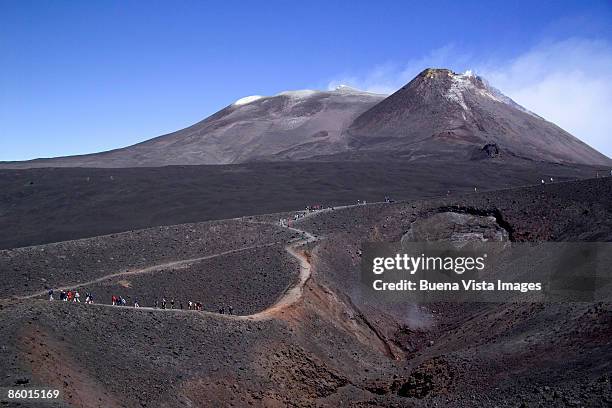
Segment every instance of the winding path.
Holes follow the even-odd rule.
[[[266,320],[272,318],[276,313],[298,301],[303,293],[303,289],[311,274],[311,266],[306,256],[299,248],[318,239],[317,237],[306,231],[290,226],[282,226],[301,235],[302,239],[291,242],[285,247],[286,251],[299,262],[300,270],[297,281],[282,294],[274,304],[259,312],[249,315],[229,315],[206,311],[197,312],[230,319],[245,320]],[[169,262],[132,270],[110,274],[90,281],[65,285],[56,289],[60,291],[79,288],[120,277],[138,275],[158,272],[167,268],[179,269],[204,260],[258,248],[264,248],[279,244],[277,240],[276,242],[239,248],[201,257]],[[148,307],[125,307],[125,309],[133,310],[184,313],[195,312],[191,310],[171,309],[163,309]],[[48,290],[44,290],[23,296],[15,296],[18,300],[30,299],[46,295]],[[326,209],[304,215],[301,219],[329,211]],[[103,304],[93,304],[94,307],[117,307],[111,305]]]
[[[158,272],[166,268],[179,269],[186,267],[198,262],[226,255],[259,248],[263,248],[275,245],[281,242],[274,242],[266,244],[243,247],[201,257],[187,259],[158,264],[147,267],[110,274],[89,281],[70,284],[59,287],[55,291],[75,289],[91,285],[115,278],[120,277],[138,275]],[[24,296],[16,296],[17,299],[29,299],[45,295],[48,293],[46,289]]]

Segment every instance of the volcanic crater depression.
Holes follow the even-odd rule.
[[[498,236],[501,228],[487,214],[496,214],[510,226],[515,240],[587,240],[612,236],[612,210],[608,199],[612,191],[610,178],[583,181],[401,203],[356,205],[313,213],[296,221],[291,229],[277,225],[279,218],[293,218],[288,213],[150,229],[80,240],[2,251],[2,274],[16,278],[4,280],[1,314],[6,344],[0,374],[8,385],[26,378],[30,384],[50,384],[60,388],[76,402],[87,393],[98,392],[103,406],[174,406],[185,400],[195,406],[224,405],[232,401],[263,406],[283,404],[337,406],[339,401],[380,406],[450,404],[460,406],[519,399],[536,405],[564,397],[592,406],[610,397],[608,370],[611,314],[608,304],[436,304],[423,307],[371,304],[357,293],[361,241],[397,241],[418,224],[423,232],[432,216],[444,215],[448,231]],[[122,291],[132,297],[135,290],[152,297],[173,289],[177,297],[201,293],[203,303],[236,301],[244,318],[208,312],[185,312],[78,304],[44,300],[44,288],[76,285],[99,279],[95,291]],[[450,208],[485,216],[447,215]],[[535,371],[529,367],[552,359],[558,362]],[[221,279],[221,283],[208,293],[209,278]],[[11,295],[33,296],[41,290],[40,298],[7,298]],[[179,267],[155,267],[173,262],[187,262]],[[544,194],[557,198],[543,202],[537,199]],[[150,273],[125,274],[152,267]],[[245,279],[249,284],[234,286],[232,282]],[[440,233],[439,223],[433,223],[435,236]],[[104,276],[120,273],[110,280]],[[550,391],[530,391],[539,387]]]
[[[435,303],[426,305],[374,303],[360,294],[361,243],[420,240],[569,241],[612,241],[612,189],[610,159],[501,94],[479,76],[429,68],[389,97],[346,88],[324,91],[294,91],[242,99],[191,127],[128,147],[90,155],[0,163],[0,319],[1,325],[0,386],[60,388],[68,405],[79,407],[362,406],[609,406],[612,323],[611,303]],[[68,288],[94,292],[95,305],[46,300],[47,289]],[[184,306],[189,300],[203,303],[205,311],[165,310],[150,308],[162,297]],[[139,301],[141,308],[108,306],[112,294]],[[295,209],[314,204],[337,206],[295,218]],[[219,307],[230,305],[237,316],[216,314]],[[397,202],[378,203],[389,193]]]

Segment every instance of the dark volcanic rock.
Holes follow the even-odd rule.
[[[261,158],[295,160],[316,155],[335,153],[344,149],[341,134],[356,116],[382,100],[385,96],[358,91],[344,86],[333,91],[303,91],[285,92],[275,96],[240,100],[198,123],[181,130],[128,147],[94,154],[47,159],[40,159],[24,162],[0,162],[0,168],[66,167],[146,167],[176,165],[192,165],[237,163],[257,160]]]
[[[371,151],[392,150],[409,152],[411,157],[434,156],[443,154],[469,160],[473,148],[495,144],[511,154],[541,161],[582,163],[610,165],[611,160],[555,125],[526,110],[491,86],[483,79],[470,73],[458,74],[446,69],[426,69],[409,83],[393,94],[358,117],[347,130],[350,145],[356,149]]]
[[[0,386],[13,386],[16,379],[26,377],[33,386],[57,387],[74,406],[93,400],[103,407],[178,406],[297,406],[462,407],[485,406],[608,406],[612,396],[608,364],[612,357],[612,310],[609,303],[468,303],[413,305],[365,302],[359,295],[360,245],[362,241],[396,241],[417,222],[439,216],[457,218],[450,228],[508,231],[510,240],[612,240],[612,179],[607,178],[388,204],[378,204],[331,210],[301,219],[294,225],[322,237],[305,250],[313,269],[299,301],[263,320],[223,316],[208,313],[148,310],[32,300],[0,300],[1,341]],[[168,228],[171,232],[139,231],[144,243],[137,248],[143,257],[156,259],[160,256],[191,256],[196,250],[221,245],[265,244],[291,238],[279,235],[276,227],[258,222],[277,221],[279,213],[240,221],[232,220]],[[235,276],[261,272],[266,264],[275,269],[292,268],[278,246],[272,245],[245,258],[238,252],[235,259],[218,258],[218,266],[204,262],[184,269],[187,283],[206,270],[215,269],[216,279],[235,270]],[[124,246],[136,245],[138,231],[119,237],[98,237],[77,248],[101,248],[109,258],[119,254],[113,269],[133,261],[123,256]],[[181,282],[181,273],[164,269],[147,280],[133,280],[132,287],[153,290],[170,283],[177,291],[206,291],[199,282],[192,285]],[[48,274],[45,263],[27,263],[36,256],[30,247],[24,249],[30,256],[19,257],[33,282]],[[259,279],[244,278],[255,286],[247,295],[274,296]],[[179,238],[193,228],[203,240],[190,246],[191,240]],[[74,243],[55,244],[66,254],[73,254]],[[56,272],[65,260],[57,256],[48,258]],[[219,290],[228,296],[237,289],[229,285]],[[109,266],[96,267],[85,259],[97,274]],[[227,243],[214,243],[221,236],[227,236]],[[77,263],[76,255],[65,259]],[[249,266],[242,259],[254,259]]]
[[[503,159],[456,162],[443,158],[408,161],[400,157],[385,156],[363,162],[301,162],[257,163],[221,166],[175,166],[156,168],[110,169],[48,169],[0,170],[0,248],[18,247],[94,236],[156,226],[238,217],[248,214],[261,214],[296,210],[315,204],[331,205],[352,204],[358,200],[381,201],[387,194],[398,200],[419,199],[473,191],[475,186],[480,191],[538,184],[542,178],[562,181],[595,176],[599,169],[586,166],[552,164],[521,160],[507,162]]]
[[[371,94],[346,87],[324,92],[307,90],[286,92],[270,97],[250,97],[244,98],[190,127],[131,146],[101,153],[17,162],[0,162],[0,168],[69,167],[102,167],[107,168],[242,163],[254,161],[298,160],[333,156],[335,160],[352,160],[361,153],[402,153],[409,159],[436,156],[449,156],[461,160],[469,159],[473,148],[495,143],[509,154],[541,161],[610,166],[611,160],[553,124],[528,111],[486,83],[484,79],[468,73],[461,75],[446,69],[427,69],[391,96]]]

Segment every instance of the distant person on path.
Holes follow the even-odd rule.
[[[219,310],[220,315],[221,314],[224,314],[225,312],[224,308],[222,305]]]
[[[77,302],[80,303],[80,293],[77,291],[76,290],[74,294],[74,298],[73,302]]]
[[[70,289],[67,293],[67,301],[72,301],[73,299],[74,294]]]
[[[111,300],[112,300],[112,304],[113,306],[117,305],[117,297],[114,295],[112,295]]]
[[[53,301],[54,300],[53,295],[53,289],[49,289],[48,291],[49,301]]]
[[[134,306],[135,308],[139,308],[139,306],[140,308],[139,303],[137,299],[134,301]]]
[[[228,313],[229,315],[233,315],[233,308],[230,304],[230,306],[228,306]]]
[[[162,298],[161,304],[161,308],[164,309],[166,309],[166,302],[167,302],[165,298],[166,297]]]
[[[188,301],[188,309],[191,310],[192,310],[193,306],[193,305],[192,301]]]
[[[155,300],[155,305],[154,306],[156,309],[159,308],[159,304],[158,300]]]
[[[175,307],[175,300],[176,299],[172,298],[170,303],[171,305],[171,309],[174,309]]]

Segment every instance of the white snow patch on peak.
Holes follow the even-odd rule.
[[[315,90],[305,89],[304,90],[286,91],[277,94],[277,96],[287,96],[293,98],[306,98],[316,94],[320,92]]]
[[[255,101],[260,99],[264,97],[263,96],[257,95],[253,95],[251,96],[247,96],[239,99],[232,104],[237,106],[248,104]]]
[[[379,96],[387,96],[388,94],[379,93],[363,90],[349,85],[343,84],[334,85],[336,84],[331,84],[328,88],[328,92],[332,92],[340,94],[368,95]]]
[[[469,111],[469,108],[465,102],[464,96],[464,92],[470,89],[480,95],[511,106],[516,109],[520,110],[535,117],[540,117],[518,104],[491,85],[484,78],[478,77],[472,70],[468,70],[461,74],[451,75],[452,81],[451,86],[446,95],[448,99],[460,105],[465,111]],[[474,82],[475,79],[479,80],[485,87],[476,86]]]
[[[359,93],[365,93],[365,91],[363,91],[345,84],[340,84],[333,89],[333,91],[340,92]]]
[[[446,97],[450,100],[460,105],[464,110],[468,111],[469,109],[464,99],[463,92],[473,85],[470,79],[472,74],[470,70],[470,75],[465,74],[461,75],[451,75],[452,82],[450,87],[447,92]]]

